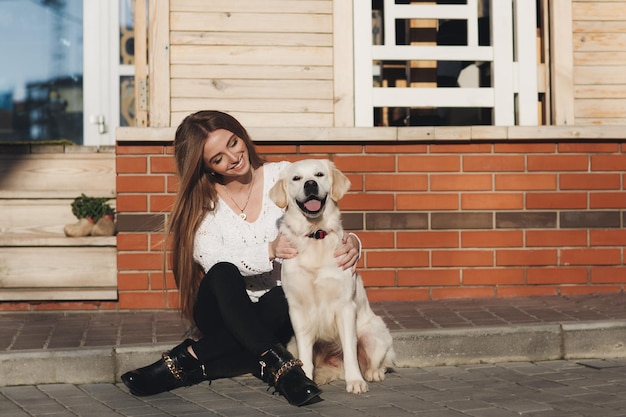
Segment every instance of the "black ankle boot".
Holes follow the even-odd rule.
[[[275,345],[261,356],[259,362],[261,365],[261,376],[264,381],[269,383],[275,387],[277,391],[283,395],[289,403],[296,406],[300,406],[319,401],[319,396],[322,392],[312,380],[307,377],[302,369],[302,362],[294,357],[281,345]]]
[[[161,359],[151,365],[127,372],[120,377],[133,395],[140,396],[152,395],[171,390],[176,388],[193,385],[201,382],[207,379],[206,373],[203,365],[186,350],[194,342],[190,338],[183,342],[168,352],[164,352]]]

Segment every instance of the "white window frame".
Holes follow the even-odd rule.
[[[129,71],[119,65],[120,55],[119,24],[119,0],[83,0],[83,141],[84,146],[109,146],[115,144],[115,130],[119,125],[120,101],[120,73]],[[102,122],[102,126],[98,124],[98,120]]]

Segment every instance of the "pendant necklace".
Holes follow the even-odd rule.
[[[231,195],[225,185],[221,184],[226,193],[233,203],[240,211],[239,217],[243,220],[245,221],[247,217],[246,213],[244,212],[250,200],[251,195],[255,182],[256,178],[256,174],[254,170],[253,173],[253,177],[249,190],[247,198],[244,205],[243,204],[243,208],[239,206],[235,200]]]

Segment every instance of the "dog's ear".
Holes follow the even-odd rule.
[[[331,177],[331,198],[335,201],[339,201],[343,196],[349,189],[351,184],[349,179],[338,169],[336,167],[331,161],[327,161],[328,166]]]
[[[281,176],[277,183],[270,189],[269,194],[270,199],[280,208],[284,208],[287,206],[288,202],[286,186],[287,182],[285,176]]]

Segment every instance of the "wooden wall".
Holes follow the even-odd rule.
[[[587,125],[626,124],[626,1],[622,0],[605,1],[581,0],[572,0],[573,42],[574,115],[576,124]]]
[[[298,1],[276,0],[260,1],[254,0],[171,0],[170,8],[171,125],[176,127],[187,114],[200,109],[217,109],[231,113],[247,126],[313,126],[328,127],[334,125],[333,50],[333,0],[304,0]]]

